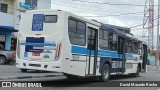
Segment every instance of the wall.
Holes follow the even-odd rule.
[[[6,35],[5,50],[10,50],[11,44],[11,33],[9,32],[0,32],[0,34],[2,34]]]
[[[0,0],[0,3],[3,3],[8,4],[8,13],[13,14],[14,14],[15,9],[16,11],[15,5],[16,7],[16,1],[18,0]]]
[[[37,5],[37,9],[51,9],[51,0],[38,0]]]
[[[10,26],[14,27],[14,16],[15,15],[11,14],[0,12],[0,26]]]

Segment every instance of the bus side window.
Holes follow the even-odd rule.
[[[104,30],[99,30],[99,48],[102,49],[108,49],[108,31]]]
[[[108,38],[109,44],[109,49],[112,50],[113,50],[113,33],[111,32],[109,32],[109,40]]]
[[[123,54],[123,49],[124,39],[120,37],[118,37],[118,52],[119,54]]]
[[[117,50],[117,35],[115,34],[113,34],[113,47],[112,45],[113,49],[113,50]]]
[[[69,18],[68,23],[68,31],[69,37],[71,44],[84,46],[85,44],[86,46],[86,24],[85,23],[75,19],[71,18]]]

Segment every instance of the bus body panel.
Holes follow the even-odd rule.
[[[63,22],[63,12],[57,12],[52,11],[54,12],[38,12],[34,13],[30,12],[25,12],[27,13],[22,14],[22,18],[20,22],[21,23],[18,37],[19,45],[17,42],[17,47],[19,47],[19,56],[17,55],[16,61],[17,65],[15,65],[19,68],[30,69],[34,69],[52,71],[61,71],[60,68],[62,68],[60,64],[61,61],[59,60],[55,60],[56,49],[57,47],[60,43],[62,44],[61,49],[63,48],[62,39],[63,33],[61,33],[63,29],[62,25],[61,25]],[[33,16],[38,14],[49,15],[57,15],[57,19],[58,18],[56,23],[47,23],[43,22],[43,30],[41,31],[32,31],[33,23]],[[37,63],[38,64],[43,67],[37,67],[33,65]],[[44,65],[48,65],[48,68],[44,68]],[[59,57],[60,60],[63,57]],[[23,65],[25,62],[26,66]],[[30,66],[28,65],[31,64]],[[48,28],[49,27],[51,28]],[[40,42],[37,42],[38,41]]]
[[[36,10],[38,11],[29,11],[23,14],[22,13],[22,18],[20,22],[21,23],[18,38],[17,48],[16,61],[16,67],[24,69],[39,70],[53,71],[65,73],[80,76],[100,76],[102,71],[103,65],[109,62],[111,70],[111,74],[118,73],[122,73],[122,56],[120,53],[119,55],[117,51],[112,51],[108,49],[106,50],[100,49],[98,46],[97,51],[97,55],[95,54],[96,50],[89,50],[88,45],[88,27],[93,28],[96,32],[97,30],[98,38],[97,36],[98,40],[97,42],[99,46],[99,34],[100,24],[94,21],[88,20],[73,14],[64,11],[50,10],[44,10],[40,11]],[[82,46],[78,45],[72,45],[69,36],[68,24],[70,16],[78,20],[85,22],[86,26],[86,45]],[[43,27],[41,27],[39,31],[33,31],[33,23],[34,23],[33,19],[34,15],[40,15],[44,16],[45,19],[45,15],[56,15],[57,17],[57,22],[55,23],[45,23],[45,21],[43,21]],[[124,74],[135,73],[136,73],[138,64],[142,62],[132,60],[134,59],[134,54],[130,53],[125,53],[125,60],[126,58],[125,66],[125,70]],[[91,51],[90,57],[89,55],[89,51]],[[43,30],[41,30],[41,28],[43,28]],[[96,60],[96,64],[95,62],[94,60]],[[58,56],[57,58],[55,57]]]

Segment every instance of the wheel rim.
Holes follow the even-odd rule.
[[[104,69],[104,78],[107,79],[109,75],[109,72],[107,66],[105,66]]]
[[[0,57],[0,63],[4,63],[5,59],[4,57]]]

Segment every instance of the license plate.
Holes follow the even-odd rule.
[[[40,53],[38,52],[32,52],[32,56],[40,56]]]

